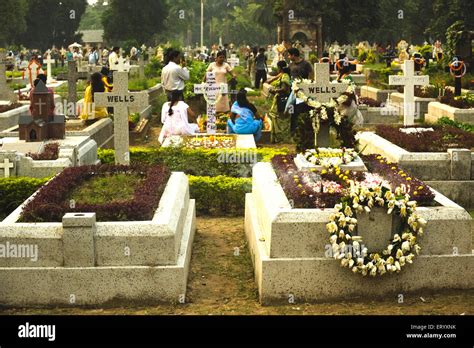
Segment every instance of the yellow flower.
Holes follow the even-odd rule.
[[[321,171],[321,175],[322,173],[323,175],[327,173],[327,171],[328,170],[324,169]]]
[[[401,170],[397,173],[400,174],[404,173],[403,172],[403,170]]]
[[[350,171],[348,170],[346,170],[345,174],[348,175],[349,175]]]
[[[378,158],[379,160],[382,159],[382,156],[377,156],[377,160]]]
[[[406,180],[408,181],[412,180],[411,177],[407,177]]]
[[[297,187],[302,188],[302,185],[300,184],[297,185],[299,186]]]
[[[396,167],[391,167],[392,170],[396,170]]]
[[[416,196],[418,193],[417,191],[414,191],[413,194],[414,195]]]
[[[424,187],[423,186],[419,186],[418,189],[419,190],[423,190]]]
[[[347,181],[348,179],[348,177],[347,176],[343,176],[343,180]]]

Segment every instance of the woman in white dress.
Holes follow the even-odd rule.
[[[174,135],[194,135],[195,133],[199,133],[199,128],[197,124],[189,122],[188,118],[195,119],[195,114],[188,105],[184,101],[180,101],[180,95],[176,89],[171,94],[171,101],[163,104],[161,116],[163,127],[159,136],[159,142],[162,143],[166,137]]]

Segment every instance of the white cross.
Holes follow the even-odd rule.
[[[216,119],[216,105],[219,100],[222,96],[222,94],[226,94],[228,91],[228,85],[224,83],[218,84],[216,81],[214,72],[208,72],[206,75],[206,83],[194,85],[194,94],[203,94],[205,99],[207,103],[207,133],[212,134],[216,134],[216,127],[215,123]]]
[[[4,176],[5,178],[9,178],[10,176],[10,168],[14,169],[14,164],[9,162],[9,159],[7,158],[5,158],[3,163],[0,163],[0,168],[3,168],[4,170]]]
[[[37,77],[40,72],[41,66],[36,60],[34,60],[30,62],[27,68],[28,72],[29,81],[31,86],[34,86],[34,84],[33,84]]]
[[[128,107],[134,107],[142,110],[149,105],[148,93],[144,92],[134,92],[132,93],[128,91],[128,73],[124,72],[114,71],[114,88],[112,93],[94,93],[95,106],[102,107],[114,107],[114,136],[115,158],[116,164],[126,165],[130,165],[129,142],[129,131],[128,118],[129,114]]]
[[[414,85],[420,85],[424,86],[429,84],[429,76],[416,76],[414,68],[414,61],[410,60],[404,60],[404,76],[397,75],[393,75],[389,76],[389,85],[400,85],[404,86],[404,126],[410,126],[414,125],[415,108],[414,93]]]
[[[342,93],[347,92],[348,84],[344,83],[331,83],[328,63],[317,63],[314,65],[315,75],[315,79],[313,83],[307,84],[301,84],[299,87],[304,94],[308,97],[311,97],[315,100],[322,103],[329,102],[332,98],[339,97]]]
[[[47,64],[47,83],[49,83],[52,81],[52,77],[51,64],[56,62],[55,61],[54,59],[51,59],[51,57],[50,53],[48,53],[47,58],[43,62]]]
[[[239,65],[240,64],[240,60],[239,59],[236,55],[237,54],[233,54],[232,53],[231,58],[228,59],[228,62],[231,66],[233,68]]]

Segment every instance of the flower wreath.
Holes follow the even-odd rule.
[[[321,165],[325,167],[336,166],[343,164],[347,164],[353,162],[357,158],[359,154],[353,149],[348,149],[344,148],[340,149],[326,148],[318,148],[316,149],[307,149],[303,155],[304,158],[309,162],[316,165]]]
[[[324,121],[333,123],[333,126],[337,128],[342,126],[344,116],[340,114],[336,107],[343,105],[349,106],[351,102],[350,96],[355,94],[355,85],[352,81],[345,79],[349,83],[346,92],[337,98],[332,98],[329,102],[325,103],[318,102],[311,97],[306,96],[299,86],[300,83],[311,83],[312,81],[306,79],[302,81],[297,79],[292,83],[292,90],[297,98],[303,100],[303,102],[311,108],[309,115],[312,121],[312,125],[314,132],[314,144],[317,144],[317,137],[320,127],[320,122]],[[329,118],[328,109],[332,109],[334,110],[331,121]]]
[[[451,74],[458,78],[462,77],[466,74],[467,68],[464,62],[460,60],[455,60],[449,64],[449,66]]]
[[[423,234],[423,228],[427,222],[416,214],[416,201],[410,201],[410,197],[403,186],[396,188],[393,193],[391,188],[383,183],[373,187],[366,187],[351,181],[350,194],[343,198],[341,203],[335,205],[334,212],[330,214],[329,223],[325,226],[330,234],[330,239],[334,258],[341,261],[341,267],[348,267],[355,273],[374,276],[389,273],[400,272],[402,267],[413,262],[413,258],[418,254],[421,248],[417,243],[417,236]],[[401,217],[403,233],[395,234],[386,248],[380,252],[368,253],[367,248],[361,248],[362,237],[352,235],[357,225],[356,213],[370,212],[375,205],[387,208],[387,214],[395,213]]]

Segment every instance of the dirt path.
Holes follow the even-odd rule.
[[[142,315],[181,314],[188,315],[199,314],[203,315],[270,314],[428,314],[446,315],[474,314],[474,291],[453,291],[440,294],[421,293],[414,296],[406,296],[404,303],[400,304],[395,296],[379,301],[347,302],[307,304],[301,303],[264,307],[259,304],[256,285],[254,281],[253,270],[249,253],[246,243],[243,226],[243,217],[233,218],[220,218],[198,217],[198,229],[196,233],[188,285],[187,304],[154,306],[143,308],[79,309],[11,309],[0,312],[3,314],[73,314],[77,315],[90,314],[119,314]]]

